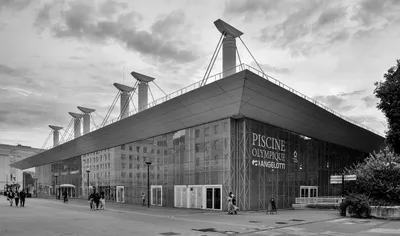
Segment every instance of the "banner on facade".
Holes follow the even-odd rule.
[[[252,165],[257,166],[274,169],[285,169],[286,165],[285,162],[286,158],[285,154],[286,148],[286,143],[284,140],[255,133],[252,133],[252,147],[251,151],[252,159]]]

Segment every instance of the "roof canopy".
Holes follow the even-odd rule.
[[[245,70],[211,83],[121,120],[48,150],[12,164],[16,168],[25,169],[50,163],[93,152],[152,137],[230,117],[246,117],[279,127],[316,139],[344,146],[367,153],[380,148],[384,140],[381,136],[353,124],[301,97],[259,76],[248,70]]]

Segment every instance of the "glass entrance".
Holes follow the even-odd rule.
[[[151,205],[163,206],[162,205],[162,186],[158,185],[154,185],[152,186],[151,187]]]
[[[318,197],[318,187],[316,186],[300,186],[300,197],[302,200],[302,202],[310,203],[315,202],[317,197]]]
[[[221,187],[219,186],[207,186],[205,187],[206,195],[206,209],[219,210],[221,210]]]
[[[124,202],[124,186],[117,186],[116,192],[117,198],[117,202],[125,203]]]

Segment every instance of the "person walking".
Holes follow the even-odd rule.
[[[227,198],[228,204],[228,214],[233,214],[234,210],[232,201],[232,194],[233,196],[232,192],[230,192]]]
[[[20,193],[20,207],[24,207],[25,205],[25,203],[26,195],[24,190],[23,189]]]
[[[233,213],[236,214],[237,214],[238,207],[236,205],[236,198],[234,194],[232,192],[231,199],[232,197],[232,201]]]
[[[99,208],[100,199],[100,195],[97,193],[95,193],[94,198],[94,202],[96,205],[96,210],[100,209]]]
[[[13,206],[14,198],[14,194],[12,190],[11,190],[9,191],[8,192],[8,201],[9,199],[10,206]]]
[[[141,196],[142,202],[142,206],[145,206],[146,197],[144,193],[142,193]]]
[[[100,209],[106,210],[105,209],[105,195],[103,191],[100,195]]]
[[[19,194],[18,190],[16,190],[14,196],[16,207],[18,207],[19,201]]]
[[[68,203],[68,195],[66,190],[64,190],[63,195],[63,201],[64,203]]]
[[[88,201],[89,199],[90,209],[93,210],[94,206],[93,207],[94,199],[94,195],[92,192],[89,196]]]

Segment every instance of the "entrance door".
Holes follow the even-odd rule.
[[[303,200],[301,201],[307,203],[311,203],[315,202],[318,196],[318,187],[316,186],[300,186],[300,198]]]
[[[205,186],[205,197],[206,195],[205,203],[206,209],[217,210],[222,210],[221,197],[221,186]]]
[[[151,205],[163,206],[162,205],[162,186],[160,185],[154,185],[152,186],[151,187]]]
[[[116,192],[117,198],[117,202],[125,203],[124,202],[124,186],[117,186]]]

